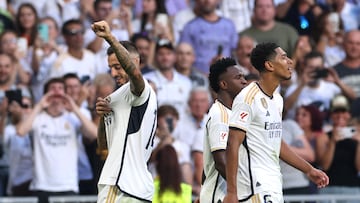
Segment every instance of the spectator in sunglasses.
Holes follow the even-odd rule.
[[[92,52],[84,48],[84,35],[85,31],[84,26],[81,20],[77,19],[71,19],[73,20],[66,21],[63,26],[61,31],[67,46],[68,47],[66,52],[60,54],[54,64],[50,71],[50,78],[57,77],[61,77],[68,73],[76,73],[79,78],[88,75],[92,80],[98,71],[96,58]]]

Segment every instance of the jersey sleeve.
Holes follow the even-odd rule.
[[[253,118],[253,115],[251,107],[249,104],[244,102],[242,98],[236,98],[234,101],[232,108],[232,114],[230,118],[229,127],[234,128],[236,128],[245,132],[246,132]]]
[[[118,101],[122,99],[124,100],[132,106],[139,106],[145,103],[149,97],[152,90],[151,91],[151,87],[148,83],[147,80],[143,79],[145,84],[144,89],[140,96],[134,95],[131,91],[130,87],[130,83],[128,83],[119,88],[119,89],[110,95],[111,101],[114,102]]]
[[[218,111],[211,115],[211,119],[209,121],[207,126],[208,138],[210,147],[210,151],[213,152],[219,150],[225,150],[227,145],[228,133],[228,117],[229,115],[225,112],[227,111]]]

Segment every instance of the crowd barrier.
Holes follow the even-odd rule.
[[[351,200],[360,203],[360,195],[286,195],[284,197],[285,203],[293,202],[297,202],[304,203],[309,201],[319,203],[338,203],[338,201]],[[94,195],[88,196],[53,196],[49,198],[49,203],[96,203],[98,197]],[[4,197],[0,199],[0,203],[38,203],[37,197]]]
[[[1,197],[0,199],[0,203],[36,203],[38,202],[38,198],[36,197]]]
[[[319,203],[336,203],[339,201],[350,200],[355,201],[360,203],[360,195],[324,195],[316,194],[314,195],[288,195],[284,196],[285,203],[291,202],[294,201],[302,203],[309,202],[309,201]]]

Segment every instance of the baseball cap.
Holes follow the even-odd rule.
[[[330,106],[330,110],[331,112],[340,111],[349,111],[350,109],[350,105],[347,99],[344,95],[336,95],[331,101]]]
[[[171,50],[174,50],[174,48],[171,42],[172,41],[170,41],[166,39],[161,39],[157,42],[155,50],[156,52],[161,48],[167,48]]]

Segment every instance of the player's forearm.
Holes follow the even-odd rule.
[[[215,162],[215,168],[225,180],[226,178],[226,154],[225,150],[217,150],[219,151],[212,152],[213,157]]]
[[[280,158],[287,163],[292,166],[296,168],[306,174],[313,168],[310,164],[295,153],[289,147],[283,140],[281,144],[280,154]]]
[[[241,143],[238,138],[239,137],[231,132],[235,131],[230,129],[230,130],[226,152],[226,171],[227,189],[227,193],[237,194],[237,186],[236,182],[237,178],[238,158],[238,153],[239,147]]]
[[[104,117],[101,117],[100,120],[98,127],[98,132],[97,136],[98,148],[101,150],[106,150],[108,149],[106,137],[105,125],[104,121]]]
[[[106,40],[111,46],[112,47],[117,58],[122,67],[125,71],[129,77],[131,86],[131,90],[135,95],[140,96],[145,86],[144,80],[140,71],[133,62],[130,56],[128,51],[119,43],[115,37],[111,35]]]

